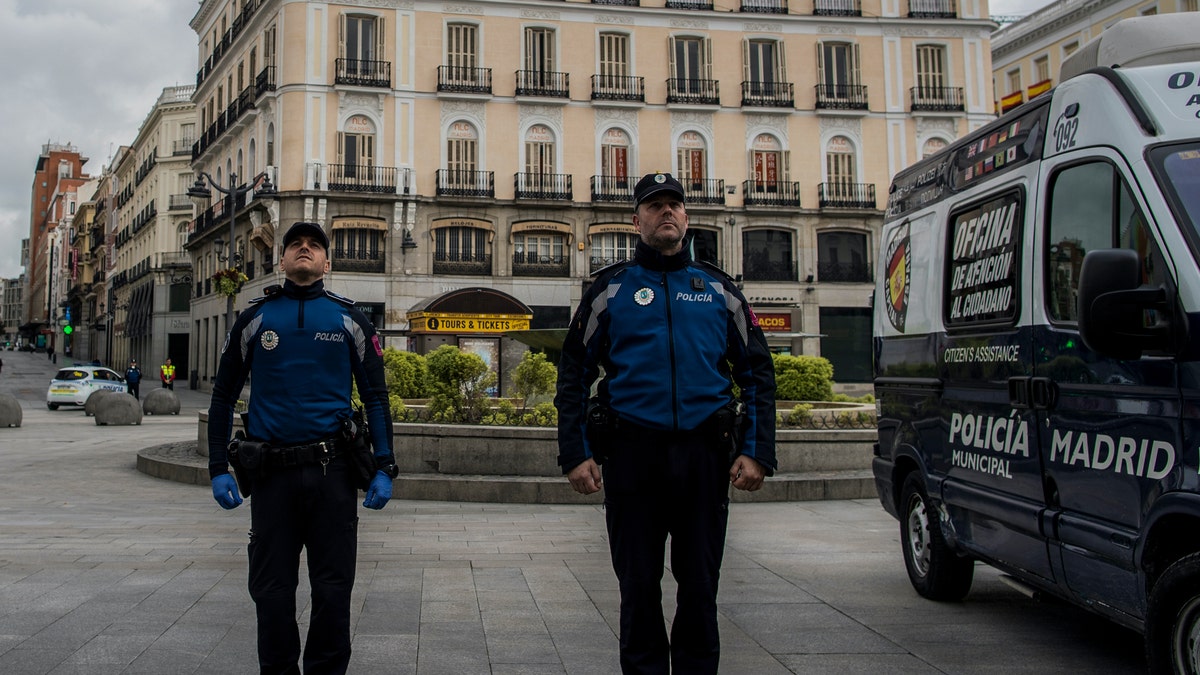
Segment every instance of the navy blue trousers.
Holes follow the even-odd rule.
[[[304,674],[345,674],[351,654],[350,601],[355,575],[357,536],[357,492],[352,484],[345,463],[338,458],[325,467],[315,464],[273,470],[256,480],[251,500],[252,525],[248,550],[250,594],[256,605],[258,648],[261,674],[299,673],[300,648],[296,599],[301,549],[306,550],[312,603],[309,631],[303,654]]]
[[[729,460],[727,450],[717,446],[716,434],[710,430],[679,433],[668,433],[625,427],[616,433],[603,466],[606,518],[612,562],[620,586],[620,663],[624,674],[694,674],[717,673],[720,653],[716,600],[728,518]],[[675,616],[668,639],[661,598],[661,583],[668,535],[671,548],[671,571],[678,585]]]

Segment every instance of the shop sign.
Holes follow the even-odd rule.
[[[409,317],[412,332],[417,333],[500,333],[511,331],[529,329],[531,317],[526,316],[472,314],[422,314]]]
[[[791,313],[785,313],[771,314],[757,313],[760,328],[765,332],[791,332]]]

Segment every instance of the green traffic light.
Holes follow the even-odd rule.
[[[64,334],[70,335],[73,331],[73,327],[71,325],[67,325],[63,327],[63,330]]]

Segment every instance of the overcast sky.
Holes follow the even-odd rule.
[[[195,0],[0,0],[0,62],[6,64],[0,71],[0,223],[0,278],[20,275],[20,242],[28,235],[33,174],[42,147],[46,142],[75,145],[89,161],[84,168],[88,174],[98,175],[120,145],[129,144],[164,87],[194,83],[197,66],[197,37],[188,24],[200,5]],[[991,15],[1022,15],[1046,4],[1048,0],[991,0]]]

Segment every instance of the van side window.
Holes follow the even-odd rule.
[[[1073,322],[1077,320],[1076,296],[1079,274],[1085,254],[1093,249],[1122,248],[1136,250],[1142,262],[1144,283],[1159,283],[1165,281],[1167,272],[1160,250],[1147,225],[1146,219],[1127,184],[1119,172],[1108,162],[1091,162],[1064,169],[1052,178],[1045,266],[1048,314],[1055,321]]]
[[[1022,235],[1024,196],[1020,191],[1010,191],[951,214],[945,284],[945,321],[947,328],[966,328],[985,325],[1012,324],[1016,321],[1019,295],[1017,288],[1020,266],[1018,248]]]

